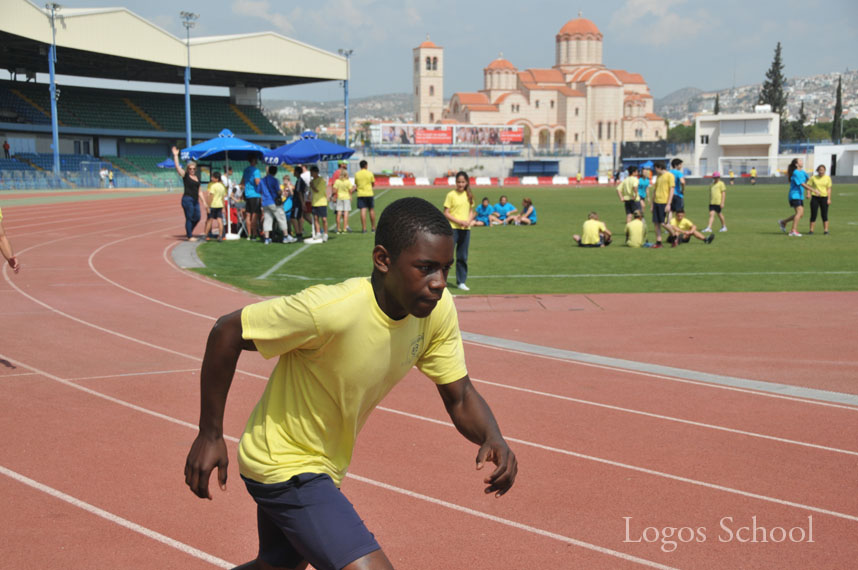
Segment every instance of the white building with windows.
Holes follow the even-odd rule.
[[[602,63],[602,34],[596,24],[580,16],[566,23],[555,36],[555,63],[551,68],[520,70],[501,56],[483,69],[483,89],[474,93],[454,92],[446,109],[442,105],[443,69],[443,50],[428,40],[414,50],[414,78],[415,118],[418,123],[451,123],[481,125],[518,125],[523,127],[524,143],[538,148],[559,150],[570,149],[592,155],[609,155],[623,142],[653,141],[665,138],[667,131],[664,120],[653,112],[653,99],[646,82],[640,74],[608,68]]]
[[[779,146],[779,114],[770,112],[755,112],[753,113],[719,114],[701,114],[696,117],[695,141],[693,165],[695,176],[707,176],[718,170],[724,177],[732,171],[738,176],[749,173],[752,168],[756,168],[758,176],[773,175],[777,169]]]

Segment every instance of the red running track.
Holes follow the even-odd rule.
[[[847,568],[858,555],[856,406],[685,381],[660,374],[569,361],[468,342],[466,346],[470,374],[493,408],[522,465],[516,487],[500,500],[482,494],[481,476],[472,469],[476,449],[454,431],[430,382],[414,371],[394,390],[365,426],[344,489],[398,568],[421,568]],[[61,205],[5,207],[4,224],[24,267],[16,276],[4,268],[0,296],[4,332],[0,353],[0,397],[4,437],[0,482],[6,508],[0,527],[5,568],[192,568],[225,567],[252,559],[256,548],[254,509],[231,462],[229,488],[209,502],[194,498],[183,483],[182,469],[198,415],[198,370],[207,332],[216,317],[257,298],[174,267],[170,255],[183,226],[177,197],[157,195]],[[858,305],[856,293],[784,293],[776,294],[672,294],[458,298],[462,330],[550,347],[728,376],[857,394],[858,362],[851,336]],[[255,354],[243,355],[226,410],[225,434],[236,438],[272,366]],[[735,532],[756,520],[758,542],[739,542]],[[663,318],[665,303],[684,318]],[[662,529],[681,528],[678,542]],[[794,531],[782,543],[779,528]]]

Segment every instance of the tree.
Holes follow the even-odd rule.
[[[783,73],[784,66],[781,57],[781,45],[779,41],[776,47],[773,61],[768,71],[759,96],[758,104],[767,104],[771,105],[772,111],[779,114],[783,118],[786,111],[787,101],[787,96],[785,90],[786,79]]]
[[[716,93],[716,97],[714,107],[714,114],[717,115],[720,113],[720,95]]]
[[[842,75],[838,80],[838,84],[836,92],[836,100],[834,112],[834,118],[831,133],[831,140],[840,143],[842,128]]]
[[[806,139],[805,124],[807,120],[806,114],[804,108],[804,102],[802,102],[800,106],[798,120],[793,122],[792,129],[792,138],[797,141],[801,141]]]
[[[696,125],[686,126],[681,124],[669,129],[667,136],[667,142],[672,143],[689,143],[694,142]]]

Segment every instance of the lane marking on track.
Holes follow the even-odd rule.
[[[462,331],[462,339],[466,342],[492,349],[523,354],[604,369],[620,371],[662,379],[736,391],[768,397],[784,399],[816,405],[858,411],[858,395],[816,389],[764,381],[747,379],[714,374],[572,351]]]
[[[488,381],[471,378],[473,382],[532,394],[586,405],[673,422],[720,431],[789,444],[849,455],[858,456],[858,451],[854,451],[795,440],[711,424],[669,416],[576,398]]]
[[[0,465],[0,473],[12,479],[59,500],[63,501],[106,520],[161,543],[200,560],[221,568],[235,568],[234,564],[200,550],[117,515],[76,498]]]
[[[349,473],[345,477],[364,483],[413,498],[434,504],[449,509],[503,525],[508,526],[534,534],[618,558],[645,566],[665,570],[677,570],[673,567],[668,566],[618,551],[613,550],[590,543],[499,517],[453,503],[385,483],[380,482],[357,475]]]
[[[742,490],[646,468],[554,447],[517,438],[505,436],[506,440],[542,450],[608,465],[671,480],[737,495],[756,499],[762,501],[810,511],[855,522],[858,522],[858,516],[838,512]],[[455,429],[453,423],[379,406],[376,409],[399,415]]]
[[[191,369],[187,369],[165,370],[129,373],[120,373],[105,375],[71,378],[66,379],[71,382],[86,381],[90,380],[103,379],[123,378],[127,377],[159,375],[179,373],[199,372],[200,368],[195,368]],[[0,376],[1,379],[4,376]]]

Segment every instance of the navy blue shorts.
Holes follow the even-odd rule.
[[[366,197],[360,197],[360,195],[357,199],[357,208],[360,209],[366,208],[370,209],[374,209],[374,196]]]
[[[639,202],[635,200],[624,200],[623,203],[624,203],[625,213],[628,215],[632,215],[636,211],[640,211],[641,207]]]
[[[657,225],[666,222],[666,204],[654,203],[652,213],[652,221]]]
[[[259,198],[246,198],[245,201],[246,207],[246,211],[251,214],[261,214],[261,197]]]
[[[674,195],[671,202],[671,211],[674,212],[681,210],[684,210],[684,198],[681,196]]]
[[[789,203],[790,207],[796,208],[802,206],[803,206],[803,200],[799,199],[789,199]]]
[[[290,213],[290,219],[301,219],[303,212],[303,205],[301,197],[294,197],[292,204],[292,209]]]
[[[710,204],[709,207],[709,211],[712,212],[721,213],[722,209],[720,205],[714,205]]]
[[[223,216],[222,213],[223,208],[211,208],[210,207],[208,215],[207,213],[207,219],[222,219]]]
[[[257,519],[259,542],[259,558],[276,567],[294,567],[306,560],[317,570],[340,569],[358,559],[380,549],[373,535],[366,527],[352,505],[327,474],[304,473],[293,477],[284,483],[263,484],[242,477],[248,490],[257,504]]]
[[[322,218],[326,218],[328,213],[328,206],[317,206],[312,208],[312,215]]]

